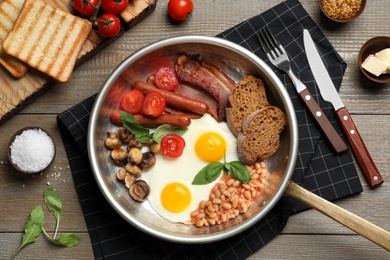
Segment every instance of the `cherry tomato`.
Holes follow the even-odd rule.
[[[112,14],[104,14],[98,18],[98,30],[103,36],[110,37],[114,36],[120,32],[121,26],[119,18],[116,15]]]
[[[78,13],[84,16],[92,16],[94,13],[95,12],[95,8],[98,4],[99,0],[74,0],[73,3],[74,7]]]
[[[163,137],[160,143],[161,150],[164,155],[170,157],[176,158],[182,155],[184,149],[186,144],[184,139],[180,136],[176,134],[167,134],[167,135]]]
[[[129,2],[127,1],[129,0],[103,0],[101,4],[101,8],[107,13],[115,14],[119,14],[123,12],[127,7]]]
[[[174,69],[167,67],[161,67],[155,74],[155,83],[158,88],[171,91],[175,90],[179,85],[179,80],[174,70]]]
[[[171,17],[175,20],[180,21],[185,21],[193,11],[193,4],[192,0],[170,0],[168,3],[168,12]]]
[[[157,117],[161,115],[164,111],[166,106],[166,102],[165,97],[161,94],[157,92],[154,91],[149,93],[145,96],[145,98],[142,109],[142,113],[148,116],[153,117]]]
[[[140,112],[141,112],[143,106],[144,100],[144,95],[140,90],[136,89],[133,89],[128,92],[125,95],[122,99],[120,104],[122,109],[127,112],[132,114],[136,114]]]

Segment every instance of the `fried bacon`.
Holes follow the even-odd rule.
[[[233,89],[235,85],[234,81],[227,76],[224,72],[210,63],[202,62],[196,59],[193,59],[185,55],[183,55],[178,58],[175,68],[177,74],[180,79],[191,84],[196,86],[203,90],[213,97],[217,102],[218,111],[218,115],[219,121],[225,121],[226,116],[225,111],[230,93]]]

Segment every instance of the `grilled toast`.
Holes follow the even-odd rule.
[[[16,58],[5,53],[2,46],[5,39],[9,33],[12,29],[19,15],[24,4],[25,0],[5,0],[0,3],[0,17],[2,17],[0,20],[0,64],[4,66],[13,76],[17,78],[21,78],[27,71],[29,67],[23,62],[17,59]]]
[[[50,76],[60,82],[65,82],[69,80],[71,76],[79,53],[84,42],[92,28],[92,23],[89,21],[60,10],[48,4],[43,0],[25,0],[25,3],[17,20],[12,30],[6,38],[3,44],[3,48],[6,53],[13,56],[26,63],[32,67]]]

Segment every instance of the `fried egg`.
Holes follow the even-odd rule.
[[[143,173],[141,178],[148,182],[150,187],[150,193],[148,197],[148,201],[156,213],[171,222],[179,222],[188,224],[190,220],[190,213],[196,209],[201,201],[209,198],[210,191],[216,182],[220,182],[220,178],[212,183],[204,185],[191,185],[192,181],[201,169],[211,162],[219,161],[223,162],[225,154],[227,162],[238,160],[236,148],[236,139],[230,131],[225,122],[219,123],[208,114],[206,114],[200,118],[192,120],[187,132],[182,136],[186,142],[186,145],[181,156],[177,158],[168,158],[161,154],[156,154],[156,165],[151,169]]]

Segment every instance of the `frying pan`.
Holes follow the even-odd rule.
[[[180,243],[197,244],[213,242],[221,240],[237,234],[250,227],[264,217],[273,208],[283,195],[291,196],[322,212],[381,246],[390,250],[390,233],[332,204],[305,190],[298,185],[290,181],[294,170],[298,152],[298,130],[294,107],[288,94],[282,82],[267,64],[245,48],[229,41],[214,37],[200,36],[179,36],[158,41],[142,48],[128,57],[115,69],[104,83],[95,102],[90,118],[88,133],[88,153],[94,176],[103,194],[112,207],[129,223],[144,232],[164,240]],[[110,116],[112,112],[118,109],[121,97],[132,88],[132,84],[137,80],[144,80],[162,66],[172,66],[181,54],[194,55],[199,55],[201,59],[212,63],[221,69],[236,82],[245,75],[251,75],[261,78],[265,82],[268,100],[270,104],[278,106],[287,114],[288,123],[280,138],[280,146],[277,152],[266,160],[268,175],[264,190],[259,197],[245,214],[239,214],[236,218],[221,224],[203,228],[177,223],[172,223],[156,214],[147,201],[140,203],[131,199],[126,188],[123,183],[116,180],[116,173],[119,166],[113,163],[110,157],[110,151],[103,146],[107,131],[116,131],[117,127],[110,122]]]

